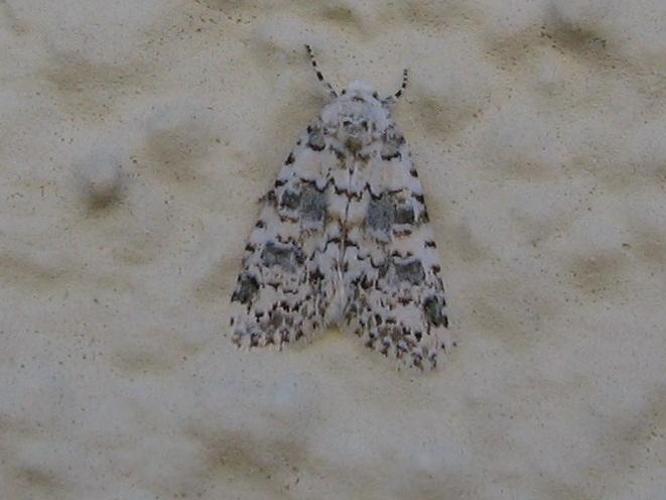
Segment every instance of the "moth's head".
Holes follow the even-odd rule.
[[[328,129],[335,132],[339,140],[353,151],[358,150],[374,141],[384,133],[390,122],[390,110],[386,104],[372,87],[366,83],[354,80],[347,88],[342,90],[341,94],[325,107],[322,113],[322,120]]]

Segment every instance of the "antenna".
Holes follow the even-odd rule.
[[[339,96],[331,84],[325,79],[322,73],[318,68],[318,65],[310,45],[306,44],[305,47],[307,51],[311,61],[312,66],[316,74],[318,80],[325,85],[331,97],[336,98]]]

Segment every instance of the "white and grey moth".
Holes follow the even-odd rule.
[[[449,347],[444,292],[437,249],[429,223],[422,186],[412,162],[410,149],[390,113],[408,83],[405,69],[401,89],[387,98],[382,98],[366,83],[355,81],[338,94],[319,71],[310,47],[306,46],[318,79],[326,86],[331,101],[301,136],[285,161],[274,185],[262,199],[263,209],[245,248],[242,269],[231,299],[238,307],[231,321],[234,342],[239,346],[281,346],[304,337],[309,338],[333,325],[358,336],[366,346],[417,368],[435,368],[439,351]]]

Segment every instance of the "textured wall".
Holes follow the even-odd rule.
[[[562,1],[528,0],[349,2],[210,0],[59,0],[1,0],[0,13],[0,499],[143,499],[200,498],[371,499],[660,498],[666,488],[666,337],[666,4],[661,1]],[[325,73],[338,87],[357,77],[373,82],[383,94],[396,89],[403,66],[409,66],[412,80],[396,116],[412,145],[442,257],[452,329],[460,344],[439,372],[424,375],[400,370],[337,331],[286,352],[236,352],[226,336],[229,296],[257,206],[303,126],[326,101],[302,49],[305,42],[313,44]]]

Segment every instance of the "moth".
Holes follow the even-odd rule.
[[[383,99],[369,84],[355,80],[338,94],[319,69],[310,47],[305,45],[318,80],[326,87],[330,101],[302,134],[285,160],[273,186],[263,198],[260,215],[246,245],[240,273],[231,299],[236,308],[231,320],[232,340],[239,346],[255,347],[272,345],[279,348],[303,338],[311,339],[328,328],[336,326],[359,337],[364,345],[409,366],[420,368],[435,368],[439,351],[450,348],[445,297],[438,254],[425,203],[423,190],[405,138],[392,117],[392,110],[407,86],[407,70],[403,71],[402,84],[397,92]]]

